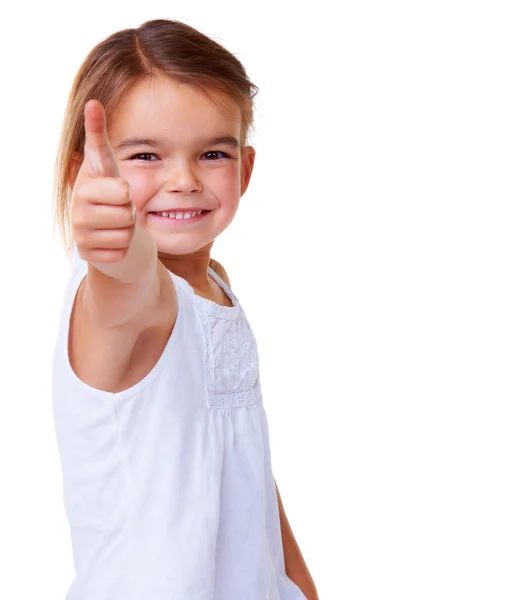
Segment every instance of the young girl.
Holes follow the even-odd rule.
[[[252,123],[254,87],[238,60],[224,48],[191,27],[176,21],[157,20],[113,34],[92,50],[77,73],[69,98],[57,161],[56,194],[58,222],[73,259],[73,270],[65,295],[53,366],[54,421],[62,466],[64,501],[70,526],[76,575],[66,600],[316,600],[317,592],[289,526],[272,473],[267,420],[261,394],[256,341],[222,266],[209,258],[213,242],[232,221],[251,177],[256,151],[245,143]]]

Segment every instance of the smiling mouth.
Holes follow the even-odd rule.
[[[202,210],[186,211],[173,210],[169,211],[165,211],[151,212],[148,214],[159,219],[163,219],[171,221],[177,221],[188,222],[198,220],[210,212],[210,210]]]

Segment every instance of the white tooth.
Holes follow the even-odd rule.
[[[171,212],[169,214],[170,218],[175,219],[175,213]]]
[[[176,219],[178,220],[182,219],[183,215],[182,213],[176,213]]]
[[[184,215],[184,219],[189,219],[191,215],[191,213],[187,212]]]
[[[162,212],[161,214],[163,217],[167,217],[170,215],[166,212]]]

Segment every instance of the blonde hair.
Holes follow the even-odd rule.
[[[55,216],[54,227],[58,225],[67,253],[72,245],[70,221],[70,203],[72,192],[72,159],[75,152],[83,154],[85,137],[83,112],[86,102],[91,99],[98,99],[104,107],[107,119],[121,98],[132,86],[147,76],[166,76],[199,89],[213,100],[212,92],[222,92],[237,102],[240,109],[241,119],[241,147],[246,146],[249,130],[253,129],[253,100],[259,90],[249,79],[241,62],[221,45],[190,26],[178,21],[161,19],[146,22],[136,29],[125,29],[111,35],[94,47],[85,59],[75,76],[66,107],[55,165],[53,196]]]

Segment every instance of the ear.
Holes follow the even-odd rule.
[[[80,167],[82,162],[83,157],[81,153],[74,151],[71,160],[69,178],[69,186],[73,187],[76,178]]]
[[[241,195],[242,197],[248,187],[251,177],[254,165],[256,152],[252,146],[246,146],[242,151],[241,181]]]

